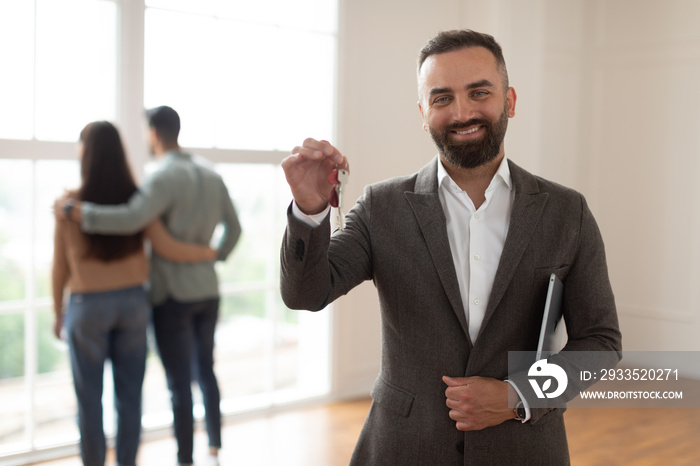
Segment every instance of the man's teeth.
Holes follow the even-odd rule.
[[[478,127],[474,127],[468,130],[462,131],[454,131],[458,134],[462,135],[466,134],[470,134],[477,131],[480,127],[481,126],[476,126]]]

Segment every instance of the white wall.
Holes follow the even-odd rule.
[[[589,85],[590,113],[589,189],[607,245],[610,269],[618,305],[626,348],[637,350],[699,350],[700,344],[697,335],[700,330],[698,306],[700,224],[698,220],[700,193],[698,186],[700,143],[700,117],[694,108],[700,96],[700,1],[672,0],[662,2],[625,0],[613,2],[596,1],[593,8],[596,25],[590,36],[590,66],[593,71]]]
[[[698,350],[700,263],[700,185],[695,181],[699,172],[700,118],[693,109],[700,92],[700,3],[693,0],[438,0],[346,0],[341,2],[338,146],[351,159],[352,177],[347,199],[357,198],[366,183],[413,172],[425,164],[436,152],[429,135],[422,130],[416,104],[415,59],[420,48],[439,30],[466,27],[493,34],[503,47],[511,82],[518,94],[515,118],[510,121],[505,153],[524,168],[584,192],[599,223],[606,243],[612,282],[616,295],[626,350]],[[365,284],[334,305],[334,390],[340,396],[366,394],[380,367],[379,310],[374,286]]]

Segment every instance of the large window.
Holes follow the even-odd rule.
[[[279,248],[290,196],[279,165],[282,158],[306,137],[329,138],[333,137],[337,0],[260,0],[255,2],[222,0],[6,0],[0,3],[0,64],[4,69],[0,91],[0,399],[0,461],[21,463],[57,447],[76,444],[75,401],[65,342],[54,339],[50,281],[54,199],[80,182],[75,142],[84,124],[99,119],[114,121],[122,132],[135,173],[141,180],[149,168],[143,132],[143,108],[164,104],[176,107],[182,118],[181,145],[208,159],[224,178],[244,228],[241,240],[228,262],[217,264],[222,296],[221,314],[216,336],[216,368],[222,390],[222,409],[226,415],[325,394],[329,391],[328,356],[328,314],[296,313],[285,308],[278,294]],[[144,427],[161,429],[171,421],[169,399],[159,359],[150,352],[144,386]],[[105,378],[105,430],[115,429],[109,366]],[[195,407],[195,415],[203,415],[201,406]]]

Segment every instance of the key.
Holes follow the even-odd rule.
[[[335,185],[335,189],[337,200],[337,218],[338,228],[342,231],[344,228],[344,216],[342,212],[342,197],[343,189],[348,180],[349,176],[349,171],[342,169],[337,169],[337,179],[338,183]]]

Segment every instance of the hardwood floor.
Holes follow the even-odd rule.
[[[572,465],[669,466],[700,465],[700,409],[592,409],[570,408],[565,414],[565,418]]]
[[[592,409],[570,408],[565,416],[573,466],[639,466],[700,465],[700,409]],[[370,404],[370,400],[357,400],[279,413],[272,415],[225,423],[223,434],[224,448],[221,453],[221,466],[343,466],[347,465]],[[175,442],[170,436],[162,439],[145,441],[140,449],[139,466],[172,466],[175,459]],[[206,451],[206,435],[198,430],[195,440],[195,461]],[[79,466],[79,459],[73,458],[37,463],[43,466]],[[113,465],[115,461],[111,458],[107,465]]]

